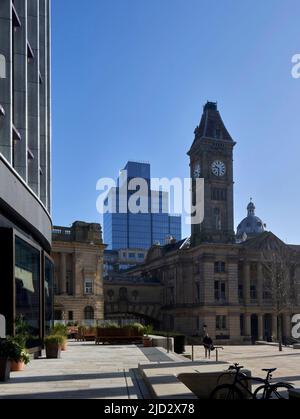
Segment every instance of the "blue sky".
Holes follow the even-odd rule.
[[[200,119],[203,106],[207,100],[218,101],[220,111],[227,128],[237,143],[234,156],[235,182],[235,225],[245,216],[249,198],[253,197],[259,215],[270,230],[286,241],[300,243],[299,205],[300,149],[299,111],[300,105],[300,80],[291,78],[292,56],[300,51],[300,0],[87,0],[52,0],[53,168],[53,222],[57,225],[69,225],[76,220],[95,222],[101,221],[96,209],[96,181],[102,177],[115,177],[128,160],[148,161],[152,164],[152,177],[189,177],[189,162],[186,154],[193,140],[193,132]],[[188,227],[183,227],[184,234],[188,234]]]

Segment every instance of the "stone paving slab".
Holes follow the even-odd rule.
[[[156,363],[171,362],[178,360],[175,354],[169,354],[161,348],[145,348],[134,345],[127,345],[109,346],[103,345],[97,346],[91,342],[84,343],[69,342],[67,353],[62,351],[62,358],[57,360],[49,360],[42,358],[32,361],[24,372],[11,373],[11,380],[7,383],[0,383],[0,398],[21,399],[113,399],[134,399],[149,398],[150,396],[137,368],[140,363],[146,364],[155,359]]]

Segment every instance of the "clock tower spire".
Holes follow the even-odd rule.
[[[200,224],[192,225],[192,244],[197,245],[203,242],[220,243],[228,243],[233,242],[234,238],[233,177],[233,149],[236,144],[227,130],[219,113],[217,103],[211,102],[207,102],[204,108],[202,117],[199,125],[195,130],[195,138],[191,148],[188,154],[190,158],[191,176],[194,180],[198,177],[204,178],[204,221]],[[197,182],[193,181],[192,193],[193,203],[195,204],[196,191],[195,193],[196,183]]]

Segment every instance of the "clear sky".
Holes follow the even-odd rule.
[[[99,222],[100,217],[96,210],[96,181],[102,177],[115,177],[128,160],[148,161],[152,164],[152,177],[189,177],[189,162],[186,154],[194,138],[193,133],[199,122],[204,104],[207,100],[216,101],[226,126],[237,143],[235,150],[235,225],[246,215],[246,206],[252,196],[257,208],[257,213],[274,233],[284,240],[300,244],[299,184],[300,172],[300,80],[291,78],[292,56],[300,51],[300,0],[86,0],[52,0],[53,128],[53,222],[57,225],[69,225],[76,220]],[[188,227],[183,227],[184,234],[188,234]]]

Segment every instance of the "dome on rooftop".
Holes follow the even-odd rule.
[[[265,225],[261,219],[255,215],[255,209],[256,209],[255,205],[251,200],[247,207],[248,214],[246,218],[240,223],[237,229],[237,239],[242,240],[240,239],[245,240],[245,239],[254,237],[264,232],[265,230]]]

